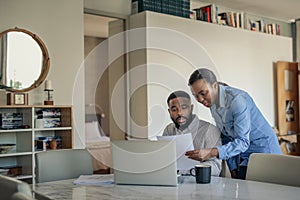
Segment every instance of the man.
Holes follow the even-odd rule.
[[[173,122],[166,127],[163,133],[163,136],[176,135],[191,133],[193,138],[193,144],[195,149],[206,148],[212,148],[221,145],[220,135],[220,131],[213,125],[209,123],[199,119],[196,115],[192,114],[193,108],[189,94],[183,91],[177,91],[170,94],[167,100],[169,114]],[[205,163],[211,165],[211,175],[215,176],[219,176],[221,169],[221,162],[222,161],[215,157],[205,161]]]
[[[204,161],[212,157],[216,157],[227,160],[227,163],[230,171],[233,178],[245,179],[246,175],[249,156],[253,153],[264,153],[281,154],[281,152],[278,140],[273,130],[260,111],[249,94],[241,90],[229,86],[223,83],[217,82],[215,74],[211,71],[205,68],[201,68],[194,71],[191,75],[189,81],[189,85],[193,94],[198,102],[209,108],[218,128],[221,130],[222,144],[224,145],[213,148],[201,148],[197,150],[188,152],[185,154],[190,158]]]

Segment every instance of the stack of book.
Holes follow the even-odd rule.
[[[21,113],[0,113],[0,125],[1,129],[14,129],[21,128],[23,124],[23,114]]]
[[[148,11],[152,11],[167,14],[189,18],[190,16],[190,0],[132,0],[132,14],[136,14],[136,13],[148,10]]]
[[[36,111],[37,119],[41,119],[43,122],[43,128],[50,128],[57,127],[61,127],[61,113],[60,109],[56,108],[46,108],[44,109],[38,110]]]

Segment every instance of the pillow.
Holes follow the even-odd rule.
[[[101,136],[100,127],[97,120],[92,122],[87,122],[85,125],[85,130],[86,142],[104,141],[109,141],[109,138],[105,136]]]

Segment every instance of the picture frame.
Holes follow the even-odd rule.
[[[28,105],[28,93],[17,92],[15,93],[8,93],[7,96],[7,105]]]

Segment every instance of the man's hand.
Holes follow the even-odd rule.
[[[207,160],[212,157],[216,157],[218,156],[218,152],[217,148],[202,148],[204,149],[199,149],[191,151],[187,151],[185,155],[189,157],[188,158],[199,161],[202,161],[200,162]]]

